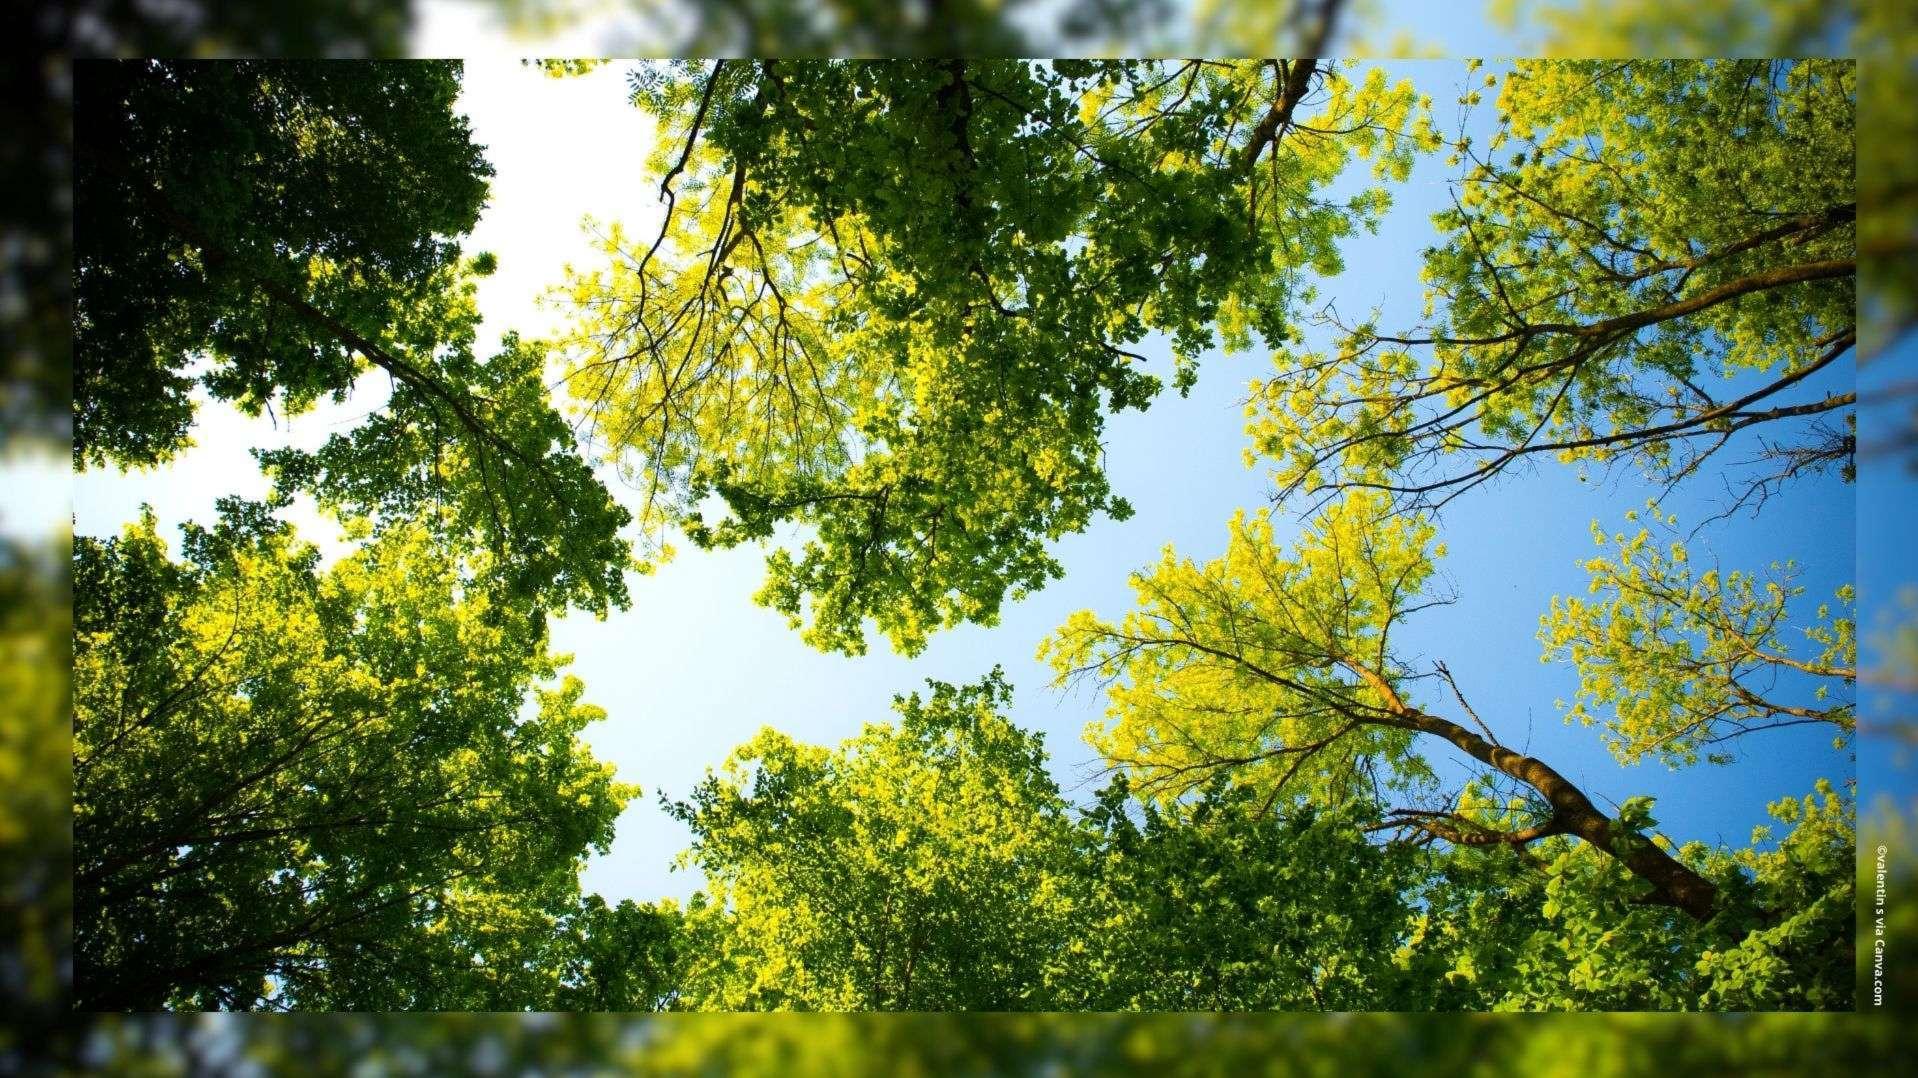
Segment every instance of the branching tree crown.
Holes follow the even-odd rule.
[[[1570,704],[1560,703],[1568,721],[1602,722],[1613,754],[1624,764],[1654,757],[1674,766],[1695,763],[1703,750],[1713,762],[1729,762],[1728,754],[1710,748],[1756,730],[1806,724],[1829,725],[1841,747],[1853,733],[1856,650],[1852,586],[1844,585],[1806,621],[1792,609],[1805,596],[1792,563],[1774,563],[1766,573],[1695,567],[1687,544],[1671,538],[1661,546],[1649,527],[1609,534],[1594,521],[1593,540],[1611,554],[1586,561],[1592,598],[1555,597],[1539,628],[1545,661],[1564,658],[1579,672],[1579,691]],[[1647,511],[1662,531],[1676,524],[1675,516],[1660,517],[1655,502]]]
[[[1061,575],[1047,544],[1105,514],[1130,514],[1106,483],[1100,438],[1107,412],[1146,407],[1163,386],[1137,348],[1150,333],[1171,339],[1174,385],[1189,387],[1205,348],[1283,342],[1307,274],[1338,270],[1337,238],[1374,222],[1389,200],[1379,187],[1334,201],[1324,189],[1354,158],[1370,158],[1379,177],[1404,177],[1416,147],[1434,144],[1418,94],[1374,71],[1358,82],[1318,62],[955,62],[738,62],[641,68],[634,76],[635,100],[661,123],[658,168],[667,222],[650,240],[607,231],[604,266],[575,275],[565,295],[574,312],[570,386],[601,445],[632,473],[652,523],[675,523],[702,547],[766,539],[787,522],[811,527],[801,549],[775,551],[761,601],[785,613],[825,650],[862,651],[868,617],[901,651],[917,651],[931,631],[965,621],[992,624],[1001,605]],[[701,512],[708,497],[723,499],[726,516],[712,523]]]
[[[763,731],[671,811],[693,829],[696,838],[685,859],[704,868],[710,886],[714,927],[687,974],[684,1005],[719,1009],[1043,1010],[1045,966],[1057,958],[1072,911],[1067,873],[1073,835],[1065,804],[1046,769],[1039,736],[1015,728],[997,713],[1008,703],[1010,689],[997,672],[976,684],[956,687],[933,681],[930,697],[900,697],[898,725],[873,724],[837,748],[799,745],[773,730]]]
[[[198,392],[253,414],[303,412],[324,396],[342,401],[369,365],[388,374],[393,399],[363,427],[338,436],[316,455],[281,449],[264,458],[285,490],[306,489],[333,508],[409,527],[418,520],[445,520],[449,536],[487,546],[507,594],[541,608],[623,606],[630,547],[617,533],[630,520],[578,456],[571,432],[547,402],[541,350],[512,338],[490,361],[474,358],[473,276],[492,272],[493,255],[462,256],[459,241],[477,222],[492,171],[455,106],[460,66],[446,61],[340,65],[254,61],[199,63],[133,61],[87,64],[77,85],[74,455],[77,466],[162,464],[187,445]]]
[[[1439,742],[1452,744],[1494,780],[1512,783],[1524,793],[1525,820],[1491,827],[1460,804],[1417,803],[1390,809],[1380,827],[1460,846],[1525,846],[1560,834],[1577,837],[1638,878],[1641,900],[1677,907],[1701,922],[1713,915],[1716,887],[1640,832],[1630,816],[1607,817],[1584,792],[1547,763],[1507,747],[1477,715],[1441,664],[1434,673],[1451,687],[1464,721],[1443,717],[1413,701],[1415,674],[1391,650],[1391,631],[1406,615],[1434,604],[1423,589],[1432,571],[1431,526],[1420,516],[1389,512],[1386,495],[1356,491],[1327,509],[1288,552],[1277,549],[1268,517],[1237,520],[1225,556],[1202,567],[1168,554],[1155,570],[1135,576],[1139,606],[1116,625],[1084,612],[1071,618],[1044,650],[1063,679],[1091,673],[1109,684],[1112,722],[1087,733],[1113,767],[1124,769],[1164,796],[1177,796],[1214,773],[1241,774],[1265,795],[1262,804],[1339,804],[1365,797],[1383,805],[1432,774],[1414,749]]]
[[[1854,70],[1841,61],[1521,62],[1484,85],[1499,86],[1497,126],[1481,146],[1462,133],[1453,143],[1453,162],[1462,168],[1452,208],[1436,215],[1441,241],[1425,250],[1426,323],[1394,331],[1326,308],[1321,320],[1336,334],[1331,352],[1279,354],[1276,375],[1255,386],[1249,429],[1255,454],[1272,460],[1281,495],[1361,487],[1389,491],[1401,507],[1438,506],[1534,454],[1597,465],[1623,460],[1668,484],[1685,478],[1742,430],[1790,429],[1793,437],[1765,443],[1760,454],[1774,466],[1756,473],[1744,497],[1761,498],[1785,478],[1833,466],[1850,472],[1852,393],[1844,389],[1809,391],[1799,384],[1828,368],[1843,370],[1855,342]],[[1476,105],[1483,89],[1471,88],[1460,103]]]

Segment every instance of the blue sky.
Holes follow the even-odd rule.
[[[891,698],[934,679],[964,683],[1000,664],[1016,688],[1013,720],[1044,733],[1062,786],[1083,801],[1092,757],[1080,732],[1104,713],[1104,699],[1088,689],[1055,693],[1034,649],[1072,612],[1086,607],[1114,617],[1130,607],[1129,572],[1154,560],[1167,542],[1198,560],[1221,553],[1232,513],[1268,503],[1264,473],[1244,466],[1241,405],[1248,381],[1270,369],[1265,353],[1204,356],[1198,388],[1186,400],[1168,392],[1149,411],[1113,417],[1106,432],[1111,485],[1139,510],[1125,523],[1103,520],[1056,546],[1067,577],[1006,610],[998,627],[969,626],[936,635],[920,657],[899,657],[878,637],[864,658],[820,654],[805,646],[779,615],[750,602],[763,574],[762,550],[699,552],[682,543],[679,557],[652,576],[634,579],[632,608],[601,621],[578,614],[553,622],[554,649],[575,653],[574,671],[609,718],[586,732],[595,752],[647,792],[626,811],[612,855],[594,861],[585,884],[612,898],[688,894],[698,879],[667,868],[688,834],[658,808],[657,795],[679,796],[764,724],[806,741],[835,743],[887,714]],[[1594,518],[1615,529],[1649,492],[1631,478],[1581,483],[1571,469],[1548,464],[1459,498],[1441,519],[1445,575],[1459,602],[1418,615],[1401,638],[1406,659],[1446,660],[1476,708],[1504,740],[1551,763],[1605,804],[1641,793],[1659,798],[1658,817],[1672,837],[1743,843],[1771,799],[1807,792],[1816,776],[1845,777],[1852,766],[1818,731],[1788,730],[1745,739],[1736,766],[1671,772],[1656,763],[1621,769],[1606,752],[1595,729],[1565,727],[1552,705],[1576,686],[1570,668],[1538,662],[1537,619],[1555,593],[1583,593]],[[513,63],[473,63],[462,102],[499,175],[470,249],[495,251],[502,268],[482,285],[483,342],[511,328],[538,334],[554,317],[532,302],[568,262],[591,259],[578,226],[581,214],[624,221],[635,235],[657,223],[656,184],[643,167],[653,132],[626,100],[619,64],[582,79],[555,81]],[[165,525],[209,517],[216,496],[264,491],[246,448],[315,443],[379,405],[373,380],[347,404],[280,421],[248,420],[222,405],[203,406],[196,447],[165,470],[131,475],[92,472],[74,480],[76,531],[109,534],[151,501]],[[1885,468],[1854,488],[1830,479],[1801,481],[1767,506],[1761,519],[1722,521],[1699,538],[1729,569],[1795,556],[1813,601],[1855,575],[1855,494],[1895,516],[1872,529],[1883,543],[1909,532],[1911,476]],[[1446,203],[1449,169],[1437,157],[1421,161],[1378,235],[1353,235],[1344,245],[1347,272],[1321,287],[1346,312],[1381,305],[1384,325],[1410,323],[1420,302],[1416,252],[1433,242],[1429,214]],[[1449,131],[1463,67],[1450,61],[1388,64],[1433,97],[1442,129]],[[1709,475],[1663,502],[1688,525],[1719,510],[1723,492]],[[336,529],[303,506],[294,515],[307,537],[326,541]]]

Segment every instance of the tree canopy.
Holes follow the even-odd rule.
[[[1544,658],[1566,657],[1580,673],[1578,696],[1562,710],[1586,725],[1599,720],[1590,707],[1611,705],[1614,714],[1604,722],[1612,752],[1628,764],[1652,755],[1675,766],[1696,762],[1700,750],[1756,730],[1808,723],[1830,724],[1841,746],[1855,730],[1854,692],[1856,653],[1852,584],[1840,585],[1831,601],[1819,603],[1812,618],[1793,618],[1792,607],[1804,594],[1792,562],[1775,563],[1762,575],[1739,569],[1693,568],[1688,545],[1674,540],[1660,547],[1649,528],[1608,535],[1594,522],[1595,543],[1616,553],[1587,561],[1592,599],[1555,596],[1538,634],[1547,649]],[[1659,526],[1676,525],[1675,515],[1658,521],[1655,503],[1647,509]],[[1714,751],[1708,757],[1720,763],[1729,758]]]
[[[698,954],[686,972],[680,1005],[713,1009],[903,1010],[1048,1010],[1044,971],[1055,960],[1073,910],[1069,873],[1072,831],[1066,803],[1044,768],[1039,738],[1010,725],[1000,714],[1010,690],[996,673],[971,686],[931,683],[931,694],[899,697],[897,725],[869,724],[861,735],[833,749],[801,745],[768,728],[671,809],[695,834],[684,860],[704,870],[710,893]]]
[[[1189,387],[1202,350],[1285,341],[1307,273],[1338,269],[1337,238],[1372,223],[1390,200],[1380,186],[1334,200],[1324,189],[1354,158],[1370,158],[1378,178],[1403,177],[1415,150],[1433,140],[1418,93],[1376,71],[1354,82],[1336,65],[1300,62],[721,62],[638,69],[633,97],[661,126],[656,159],[666,223],[650,240],[607,230],[604,266],[573,277],[570,385],[603,448],[634,475],[650,518],[676,524],[702,547],[769,538],[787,521],[811,527],[801,549],[774,551],[760,601],[807,625],[807,639],[826,650],[863,651],[867,618],[903,652],[917,652],[931,631],[967,621],[992,624],[1005,598],[1030,593],[1062,573],[1048,542],[1131,509],[1106,483],[1100,438],[1107,413],[1147,407],[1165,382],[1136,348],[1149,333],[1172,340],[1174,386]],[[703,502],[722,498],[725,518],[707,522]]]
[[[254,508],[236,504],[215,529],[189,528],[176,562],[147,518],[116,539],[75,542],[74,822],[77,980],[82,1004],[102,1009],[303,1007],[347,1009],[513,1007],[550,996],[553,988],[513,982],[529,971],[493,966],[489,934],[539,939],[577,897],[576,875],[585,852],[609,844],[614,819],[637,790],[620,782],[578,742],[579,731],[602,716],[545,648],[544,631],[527,615],[469,590],[472,570],[424,530],[390,533],[327,570],[314,550]]]
[[[629,98],[655,121],[659,231],[636,239],[615,223],[557,291],[564,331],[479,347],[478,284],[497,259],[466,250],[493,175],[457,105],[458,64],[92,64],[77,83],[75,466],[162,469],[192,443],[199,408],[229,403],[257,416],[374,394],[369,413],[316,448],[258,447],[266,500],[223,499],[170,549],[153,514],[73,543],[73,956],[78,1001],[91,1009],[785,1010],[1844,1009],[1854,1000],[1856,639],[1853,584],[1803,572],[1793,550],[1720,564],[1708,530],[1821,473],[1851,478],[1856,224],[1852,68],[1830,61],[1522,62],[1499,74],[1468,65],[1458,134],[1440,136],[1426,95],[1378,69],[1320,61],[929,60],[647,62],[630,75]],[[638,792],[585,744],[603,714],[549,643],[547,616],[626,606],[626,578],[681,535],[700,548],[771,547],[759,596],[819,650],[858,655],[874,630],[905,657],[1061,577],[1057,541],[1132,511],[1106,475],[1107,422],[1195,385],[1202,355],[1275,351],[1247,402],[1249,460],[1272,467],[1274,503],[1236,513],[1209,559],[1173,547],[1132,577],[1129,610],[1073,613],[1039,647],[1057,686],[1091,681],[1103,696],[1087,783],[1064,783],[1041,735],[1013,721],[1013,677],[928,683],[833,745],[766,728],[660,806],[691,835],[677,866],[702,875],[687,901],[589,894],[581,874]],[[1654,496],[1565,562],[1585,593],[1538,598],[1537,645],[1565,675],[1567,723],[1594,727],[1586,757],[1515,736],[1532,684],[1495,699],[1408,643],[1408,625],[1454,619],[1442,505],[1543,455],[1622,473]],[[1733,766],[1803,725],[1829,736],[1833,780],[1803,775],[1746,841],[1689,841],[1668,797],[1605,798],[1591,765]],[[1416,165],[1455,174],[1423,266],[1424,321],[1406,330],[1342,312],[1327,288],[1356,232],[1377,227]],[[1681,539],[1671,492],[1700,474],[1742,482],[1729,507]],[[301,493],[346,532],[331,561],[283,519]],[[1445,643],[1530,667],[1533,650],[1463,630]],[[722,639],[729,677],[778,674]],[[0,820],[45,820],[37,785]],[[616,499],[596,467],[638,488]]]
[[[389,377],[390,405],[361,428],[336,436],[317,455],[278,449],[263,460],[286,489],[313,492],[323,504],[384,521],[443,520],[451,535],[476,537],[493,551],[502,582],[514,595],[552,608],[576,604],[600,611],[624,601],[629,546],[617,533],[630,520],[575,452],[571,432],[546,399],[543,353],[511,337],[489,361],[476,359],[471,279],[496,265],[490,253],[464,258],[458,241],[477,221],[492,173],[454,104],[461,67],[448,61],[337,65],[263,62],[182,63],[131,61],[87,64],[77,91],[74,445],[75,466],[163,464],[188,444],[197,391],[251,413],[304,411],[325,395],[343,400],[370,364]]]
[[[1629,819],[1612,819],[1551,765],[1505,746],[1458,693],[1458,708],[1468,723],[1434,714],[1410,695],[1414,680],[1428,673],[1410,668],[1391,648],[1391,632],[1408,615],[1442,602],[1425,590],[1431,575],[1430,526],[1417,517],[1381,516],[1383,497],[1365,493],[1350,495],[1323,513],[1289,553],[1276,548],[1269,515],[1235,520],[1226,556],[1202,566],[1168,553],[1154,572],[1134,577],[1139,607],[1115,625],[1084,611],[1070,620],[1046,649],[1062,679],[1088,674],[1112,684],[1112,724],[1088,732],[1096,748],[1161,798],[1175,798],[1210,775],[1249,768],[1269,807],[1292,800],[1344,802],[1358,796],[1422,792],[1432,773],[1414,746],[1447,742],[1495,776],[1524,788],[1528,815],[1510,826],[1491,826],[1464,810],[1415,804],[1390,808],[1385,825],[1453,844],[1523,846],[1556,835],[1578,836],[1650,886],[1641,899],[1678,907],[1702,922],[1713,915],[1717,888],[1641,835]],[[1431,672],[1458,690],[1441,664]]]
[[[1108,786],[1085,814],[1081,872],[1087,877],[1085,909],[1076,919],[1059,1005],[1092,1010],[1203,1011],[1408,1009],[1419,1005],[1407,994],[1416,987],[1397,962],[1419,885],[1430,866],[1411,845],[1371,842],[1363,827],[1375,820],[1368,806],[1309,807],[1285,815],[1258,811],[1255,789],[1214,780],[1187,800],[1168,803],[1134,801],[1123,775]]]
[[[200,380],[209,393],[259,412],[278,396],[290,412],[349,386],[360,368],[352,346],[294,305],[302,300],[344,324],[377,332],[460,254],[456,238],[474,227],[492,172],[452,108],[460,74],[457,65],[397,63],[365,67],[252,62],[187,64],[115,62],[90,65],[77,85],[76,333],[75,463],[159,464],[186,445],[194,408],[187,368],[194,353],[209,353],[215,364]]]
[[[1320,320],[1338,334],[1330,352],[1281,351],[1275,375],[1258,387],[1249,430],[1256,453],[1270,458],[1281,494],[1361,487],[1390,491],[1402,507],[1438,506],[1534,454],[1596,465],[1623,460],[1669,484],[1687,477],[1742,430],[1789,428],[1757,454],[1766,461],[1740,500],[1761,500],[1787,478],[1831,467],[1851,473],[1853,392],[1800,385],[1849,356],[1855,343],[1854,66],[1845,61],[1809,61],[1519,62],[1461,97],[1468,108],[1496,87],[1496,126],[1482,144],[1463,133],[1451,142],[1452,161],[1462,167],[1451,209],[1435,215],[1439,241],[1424,250],[1425,324],[1399,331],[1326,307]]]

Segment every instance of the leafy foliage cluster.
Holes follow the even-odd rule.
[[[1075,911],[1066,880],[1072,833],[1066,805],[1045,770],[1037,736],[1020,731],[996,713],[1010,693],[996,674],[971,687],[932,683],[931,697],[901,697],[897,727],[875,725],[835,750],[799,745],[771,729],[747,744],[673,810],[695,835],[685,860],[705,870],[712,906],[701,911],[711,924],[687,975],[682,1002],[695,1008],[846,1010],[1045,1010],[1034,973],[1050,961]]]
[[[184,561],[173,561],[148,517],[119,538],[75,542],[74,717],[76,962],[81,1002],[99,1008],[322,1006],[483,1010],[550,996],[552,971],[503,961],[495,940],[540,941],[576,898],[580,853],[610,844],[614,819],[635,793],[578,743],[577,734],[603,714],[584,702],[577,678],[543,688],[561,669],[529,617],[467,590],[471,575],[427,532],[387,535],[325,571],[315,550],[257,512],[238,505],[216,529],[187,531]]]
[[[1021,597],[1062,574],[1047,544],[1131,508],[1107,486],[1100,438],[1107,413],[1147,407],[1164,384],[1136,348],[1151,333],[1172,341],[1174,386],[1190,387],[1200,351],[1284,342],[1307,274],[1338,271],[1337,238],[1374,223],[1390,200],[1380,186],[1334,200],[1323,189],[1356,158],[1370,158],[1378,178],[1404,178],[1416,149],[1434,142],[1421,97],[1376,70],[1354,82],[1335,66],[1305,61],[1267,63],[1027,61],[740,63],[644,68],[634,76],[634,100],[658,121],[665,227],[649,241],[607,231],[604,267],[576,274],[563,295],[576,313],[570,388],[607,450],[632,473],[650,513],[709,548],[767,539],[788,521],[812,529],[800,551],[775,550],[760,601],[788,615],[821,649],[862,652],[867,618],[903,652],[917,652],[932,631],[967,621],[992,624],[1005,597]],[[728,515],[709,523],[700,510],[716,494]]]
[[[1730,740],[1754,729],[1811,723],[1831,724],[1838,747],[1847,744],[1856,724],[1851,689],[1857,664],[1852,585],[1840,586],[1832,602],[1820,603],[1813,618],[1793,617],[1792,604],[1804,595],[1805,587],[1792,583],[1795,565],[1774,563],[1763,577],[1744,570],[1692,569],[1688,547],[1677,540],[1660,549],[1649,528],[1609,536],[1594,523],[1594,542],[1616,554],[1587,561],[1592,599],[1556,596],[1539,629],[1547,661],[1563,657],[1580,673],[1579,695],[1565,709],[1570,720],[1593,723],[1592,705],[1613,707],[1614,718],[1606,722],[1609,746],[1622,762],[1633,763],[1650,756],[1676,766],[1697,762],[1701,748]],[[1793,656],[1791,636],[1799,637],[1810,653],[1803,659]],[[1669,528],[1677,519],[1669,515],[1653,522]],[[1723,754],[1707,753],[1712,762],[1730,762]]]
[[[392,396],[383,412],[312,453],[280,448],[260,455],[285,492],[306,491],[328,507],[403,525],[430,519],[452,538],[480,534],[493,553],[496,582],[515,598],[551,607],[624,605],[628,545],[618,532],[630,520],[575,451],[570,430],[546,399],[543,352],[510,336],[491,360],[476,359],[472,279],[497,265],[492,254],[463,258],[458,240],[477,222],[492,171],[454,107],[460,71],[457,63],[140,62],[88,63],[77,89],[74,459],[78,467],[159,465],[187,447],[197,392],[255,415],[271,409],[298,414],[325,396],[342,401],[369,365],[386,374]]]
[[[1690,475],[1740,431],[1849,415],[1855,393],[1806,393],[1799,384],[1848,357],[1855,342],[1854,68],[1849,62],[1520,62],[1459,98],[1468,109],[1497,87],[1497,126],[1482,146],[1463,133],[1450,143],[1451,162],[1460,168],[1452,209],[1434,216],[1440,242],[1423,251],[1427,322],[1407,331],[1380,330],[1373,319],[1350,321],[1328,307],[1320,319],[1338,332],[1333,353],[1281,352],[1275,376],[1257,387],[1248,433],[1282,491],[1324,491],[1356,486],[1390,490],[1404,507],[1441,505],[1534,453],[1596,465],[1625,460],[1670,484]],[[1849,464],[1853,444],[1848,420],[1765,447],[1779,469],[1753,478],[1755,498],[1790,475]]]
[[[202,378],[207,393],[258,412],[278,395],[290,412],[350,386],[358,367],[350,344],[266,300],[271,285],[296,292],[343,323],[378,327],[405,324],[400,307],[459,256],[455,238],[473,228],[492,172],[452,111],[459,71],[452,65],[381,64],[370,67],[249,62],[178,65],[115,62],[87,65],[77,81],[75,463],[161,463],[189,443],[193,381],[182,372],[195,353],[209,353],[215,364]]]

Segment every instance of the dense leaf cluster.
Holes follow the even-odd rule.
[[[575,452],[571,431],[546,400],[543,352],[511,337],[490,360],[476,358],[472,278],[496,265],[492,254],[462,258],[460,240],[477,222],[492,171],[454,107],[461,68],[448,62],[345,65],[270,62],[188,63],[141,61],[84,64],[77,92],[74,456],[77,467],[161,465],[187,446],[198,397],[231,402],[247,414],[304,412],[324,396],[343,401],[370,365],[385,374],[392,398],[366,425],[334,437],[316,454],[281,448],[262,458],[284,490],[313,492],[323,505],[387,522],[432,521],[455,537],[479,536],[496,557],[499,583],[519,601],[600,610],[624,604],[628,546],[618,532],[630,520]]]
[[[1403,178],[1415,149],[1434,139],[1412,87],[1309,62],[724,62],[640,69],[634,98],[657,122],[666,226],[649,240],[608,231],[604,267],[574,276],[571,390],[609,453],[632,472],[651,514],[708,547],[770,538],[784,522],[811,526],[802,548],[774,552],[760,601],[787,614],[822,649],[861,652],[868,618],[903,652],[917,652],[931,632],[963,622],[994,623],[1003,600],[1032,592],[1063,573],[1048,546],[1105,514],[1123,520],[1131,508],[1108,488],[1101,439],[1107,414],[1148,406],[1165,382],[1137,349],[1150,334],[1171,340],[1174,386],[1190,387],[1201,351],[1288,340],[1291,306],[1310,274],[1338,270],[1337,238],[1374,223],[1390,199],[1377,187],[1335,199],[1324,190],[1355,158],[1371,158],[1377,176]],[[723,498],[728,515],[711,523],[699,511],[708,495]]]
[[[149,516],[115,540],[78,539],[75,550],[74,715],[76,970],[80,1001],[95,1008],[260,1007],[487,1009],[552,997],[551,971],[500,962],[499,940],[526,944],[544,939],[577,896],[576,876],[583,851],[610,843],[614,819],[634,793],[578,742],[580,730],[603,716],[546,651],[543,628],[471,587],[471,573],[426,530],[385,536],[331,567],[257,507],[235,506],[217,528],[187,530],[184,561],[173,560]]]

